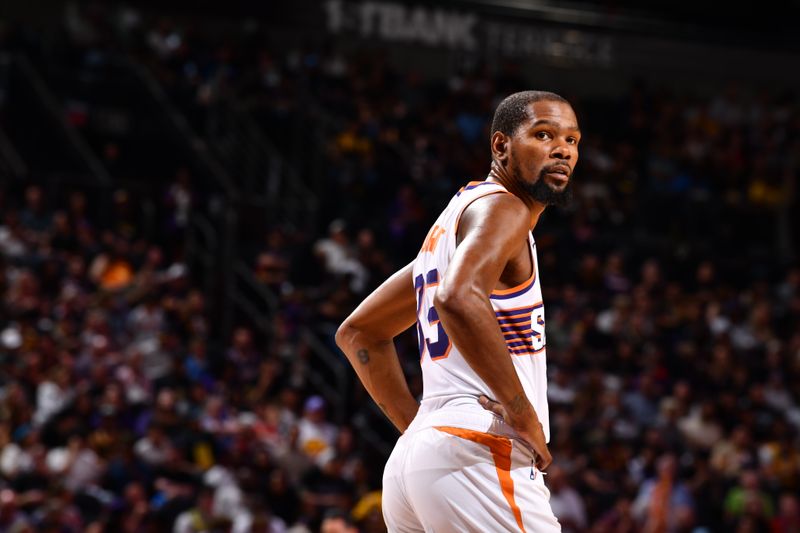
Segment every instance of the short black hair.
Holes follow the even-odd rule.
[[[514,134],[519,126],[529,117],[528,112],[528,108],[531,103],[541,101],[556,101],[570,104],[567,100],[554,92],[529,90],[515,93],[508,96],[497,106],[492,122],[490,138],[498,131],[510,136]]]

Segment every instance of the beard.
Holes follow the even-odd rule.
[[[566,207],[570,205],[572,200],[572,196],[571,179],[563,189],[559,191],[551,187],[545,180],[545,176],[548,171],[548,167],[544,167],[540,172],[538,181],[531,183],[526,182],[522,177],[519,166],[515,162],[513,170],[518,182],[529,196],[536,201],[548,206]]]
[[[571,183],[569,183],[560,191],[553,189],[541,176],[534,184],[523,183],[524,190],[535,200],[549,206],[551,205],[561,207],[565,207],[569,206],[572,200],[572,194]]]

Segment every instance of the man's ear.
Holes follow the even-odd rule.
[[[496,160],[504,166],[507,162],[510,149],[509,145],[510,143],[510,138],[500,131],[497,131],[492,134],[490,145],[493,160]]]

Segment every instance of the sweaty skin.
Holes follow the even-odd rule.
[[[541,199],[542,179],[548,199],[565,192],[577,160],[580,133],[574,112],[569,104],[552,99],[529,104],[528,119],[511,136],[496,131],[491,138],[492,161],[489,180],[501,183],[511,194],[488,195],[473,202],[462,215],[458,230],[458,246],[436,291],[434,305],[446,332],[471,367],[491,389],[492,399],[482,396],[479,400],[483,407],[502,417],[536,453],[536,466],[543,471],[552,461],[538,416],[525,394],[515,370],[489,298],[493,290],[516,286],[530,277],[533,267],[528,249],[527,233],[534,228],[547,203]],[[412,264],[399,271],[377,289],[345,320],[336,335],[337,343],[346,355],[369,393],[401,432],[407,428],[418,407],[407,387],[393,344],[394,337],[416,322],[416,302],[412,277]]]

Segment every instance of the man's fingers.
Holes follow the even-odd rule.
[[[535,460],[536,466],[540,471],[544,471],[552,462],[552,457],[548,451],[545,455],[541,455],[537,454]]]
[[[479,396],[479,403],[483,408],[492,412],[499,416],[504,417],[504,411],[501,404],[490,399],[484,395]]]

